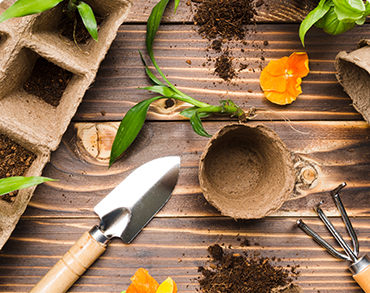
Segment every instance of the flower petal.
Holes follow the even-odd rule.
[[[309,72],[308,57],[307,53],[303,52],[293,52],[289,57],[287,61],[288,67],[288,72],[292,75],[296,76],[297,77],[306,77]]]
[[[302,93],[301,85],[302,79],[298,77],[290,77],[287,84],[287,92],[288,92],[293,96],[297,97],[298,95]]]
[[[155,293],[159,286],[159,284],[153,277],[149,275],[148,271],[142,268],[139,268],[131,279],[132,282],[126,291],[126,293]]]
[[[266,91],[265,94],[266,98],[273,103],[280,105],[284,105],[292,103],[296,98],[296,96],[291,95],[288,91],[281,93],[276,92],[272,91]]]
[[[260,85],[263,91],[270,91],[285,92],[286,90],[287,84],[287,80],[285,76],[285,74],[281,76],[274,76],[269,73],[267,69],[267,67],[265,67],[261,73],[260,78]]]
[[[291,77],[288,79],[286,91],[282,92],[272,91],[265,91],[265,95],[267,99],[273,103],[281,105],[284,105],[289,104],[296,100],[297,96],[302,93],[301,86],[300,87],[302,79],[298,77]]]
[[[282,57],[281,59],[275,60],[270,61],[268,65],[265,67],[268,72],[272,75],[274,76],[278,76],[285,75],[288,68],[288,57]]]

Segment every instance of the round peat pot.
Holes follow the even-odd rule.
[[[210,140],[206,146],[200,160],[199,173],[200,185],[207,201],[219,210],[223,215],[238,219],[254,219],[261,218],[279,209],[293,191],[296,177],[291,153],[276,133],[268,127],[262,125],[250,126],[243,124],[233,124],[222,127]]]

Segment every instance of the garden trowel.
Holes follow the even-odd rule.
[[[101,220],[100,224],[94,227],[89,231],[84,233],[82,236],[74,245],[38,283],[29,293],[62,293],[66,292],[106,249],[108,242],[114,237],[119,237],[126,243],[130,243],[135,237],[165,204],[168,200],[177,182],[180,166],[180,157],[171,156],[153,160],[141,166],[134,171],[102,200],[102,201],[95,206],[94,210],[99,216]]]

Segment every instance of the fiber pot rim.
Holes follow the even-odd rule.
[[[204,195],[207,201],[220,211],[222,215],[238,219],[255,219],[262,218],[279,209],[289,197],[293,191],[296,178],[292,155],[280,137],[270,128],[261,124],[254,125],[238,124],[229,124],[222,127],[208,142],[201,156],[199,167],[199,182]],[[244,160],[240,161],[240,154],[244,156]],[[245,133],[253,134],[248,137]],[[227,142],[227,152],[225,146]],[[280,188],[270,188],[274,186]]]

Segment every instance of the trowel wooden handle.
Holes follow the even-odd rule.
[[[29,293],[65,293],[94,262],[106,249],[106,245],[98,242],[86,231],[83,235],[70,249],[55,265],[39,282]]]
[[[367,266],[365,269],[361,270],[358,274],[354,275],[353,276],[353,277],[363,290],[364,292],[369,293],[370,293],[370,266]]]

